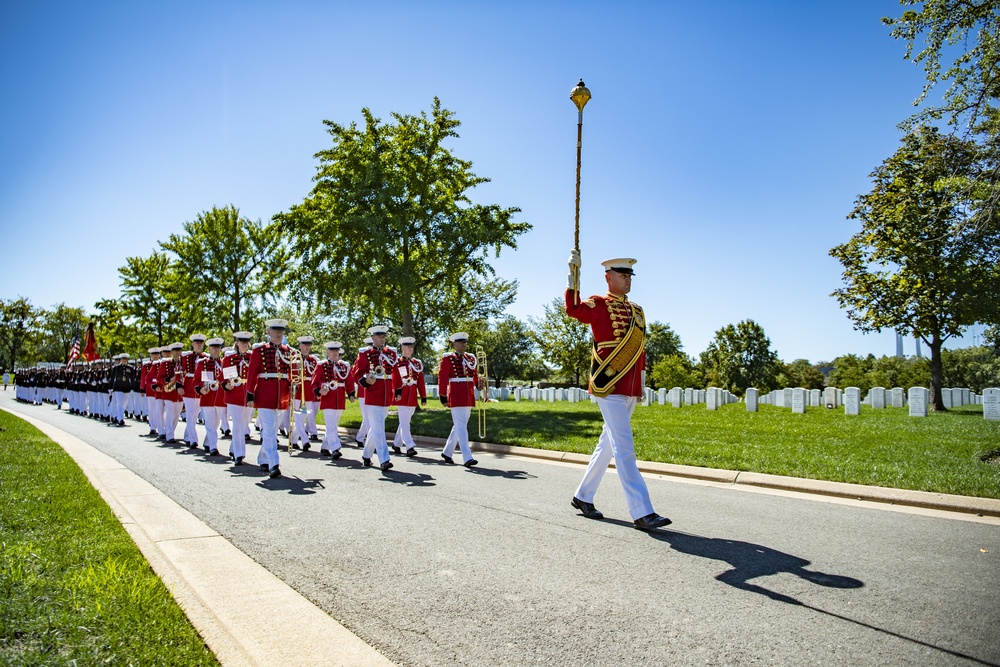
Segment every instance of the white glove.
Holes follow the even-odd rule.
[[[580,250],[572,250],[568,261],[569,267],[569,272],[568,276],[567,289],[574,290],[578,290],[578,286],[574,277],[579,274],[579,270],[581,266]]]
[[[582,265],[581,260],[580,251],[574,248],[571,252],[568,262],[571,271],[575,268],[579,269]]]

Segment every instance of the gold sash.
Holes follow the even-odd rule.
[[[598,354],[598,344],[595,339],[593,346],[589,388],[592,394],[601,398],[606,397],[614,391],[616,385],[632,368],[644,351],[645,334],[644,329],[645,322],[641,309],[633,304],[627,331],[608,356],[602,360]]]

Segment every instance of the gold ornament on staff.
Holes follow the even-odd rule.
[[[475,392],[480,400],[477,402],[478,410],[478,437],[482,439],[486,437],[486,405],[489,401],[489,387],[488,364],[486,354],[481,346],[477,346],[475,355],[476,361],[476,367],[481,371],[480,383],[483,383],[483,388],[476,387]]]
[[[571,91],[570,98],[578,109],[578,128],[576,150],[576,172],[574,249],[578,254],[580,250],[580,243],[579,239],[580,233],[579,219],[580,215],[580,192],[583,114],[584,107],[591,98],[590,92],[581,78],[576,87]],[[573,287],[576,293],[575,299],[579,300],[580,285],[579,267],[573,266]]]

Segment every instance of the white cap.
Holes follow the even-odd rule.
[[[339,350],[343,348],[341,341],[331,341],[325,343],[325,348],[328,350]]]
[[[369,346],[373,344],[373,339],[370,337],[366,337],[363,342],[367,345],[369,345]]]
[[[298,344],[312,344],[314,340],[312,336],[302,336],[297,339]]]
[[[615,258],[613,259],[606,260],[601,263],[605,268],[605,272],[614,270],[614,271],[630,275],[635,275],[632,268],[637,261],[636,259],[630,258]]]
[[[178,342],[175,342],[170,345],[167,349],[171,351],[178,350],[183,350],[184,347],[182,343]]]
[[[449,341],[453,343],[457,341],[463,341],[461,340],[467,341],[469,336],[467,332],[457,332],[449,336]]]
[[[218,346],[220,347],[224,345],[224,341],[222,337],[218,337],[207,340],[207,346]]]
[[[157,347],[152,347],[154,348],[150,348],[146,351],[150,354],[157,354],[161,352],[161,348]]]
[[[245,342],[249,342],[253,336],[251,332],[245,331],[238,331],[233,334],[234,339],[238,340],[242,340]]]
[[[281,319],[273,319],[265,321],[268,328],[281,329],[286,329],[288,325],[287,320]]]
[[[389,327],[384,325],[376,325],[368,328],[368,333],[372,336],[380,334],[384,335],[388,333]]]
[[[194,334],[190,336],[189,340],[193,342],[205,342],[206,338],[206,336],[202,334]]]
[[[130,359],[130,355],[127,353],[120,353],[122,354],[118,355],[118,358],[123,359]]]
[[[415,337],[403,337],[399,339],[399,345],[415,345]]]

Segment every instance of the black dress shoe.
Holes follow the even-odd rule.
[[[269,469],[269,465],[265,463],[259,465],[262,471],[267,472]]]
[[[369,458],[362,458],[363,463],[364,467],[371,467],[372,465],[372,460]]]
[[[463,465],[468,468],[470,468],[478,464],[478,461],[475,459],[471,459],[469,460],[464,462]]]
[[[276,467],[271,468],[269,473],[269,477],[272,478],[276,478],[281,477],[281,472],[278,466],[274,466]]]
[[[206,445],[203,448],[205,452],[210,453],[210,447]],[[197,445],[198,444],[194,443],[194,446],[197,447]]]
[[[410,448],[406,450],[406,456],[410,458],[416,457],[417,453],[417,452],[414,448]]]
[[[571,502],[572,506],[580,511],[586,518],[597,519],[603,519],[604,515],[591,503],[587,503],[574,497]]]
[[[209,456],[220,456],[220,452],[216,449],[212,449],[209,453]]]
[[[648,531],[670,525],[672,521],[665,517],[659,515],[655,513],[651,513],[634,521],[634,527],[639,530]]]
[[[294,444],[290,446],[292,447],[292,448],[297,450],[301,448],[300,447],[298,444]]]
[[[308,451],[311,449],[311,445],[307,442],[304,442],[302,446],[302,451]]]
[[[440,456],[444,461],[446,463],[450,465],[454,465],[455,464],[453,458],[442,453]]]
[[[359,448],[363,448],[364,446],[364,441],[355,439],[355,445]]]
[[[397,446],[394,445],[390,448],[392,448],[393,453],[397,455],[401,455],[401,448]]]
[[[250,435],[248,432],[244,437],[244,442],[249,442],[251,439]]]
[[[168,439],[162,436],[160,437],[164,440],[165,444],[176,444],[177,440],[173,438]]]
[[[379,465],[382,472],[386,472],[387,471],[393,467],[393,463],[391,461],[387,461]]]
[[[244,457],[241,457],[235,461],[234,464],[236,466],[240,466],[244,465],[243,458]]]
[[[326,457],[327,457],[331,456],[331,452],[327,451],[329,450],[321,449],[321,456]]]
[[[310,434],[309,439],[312,442],[319,442],[320,438],[315,434]]]
[[[330,455],[331,459],[335,460],[340,458],[342,457],[342,453],[338,448],[338,450],[334,452]]]

